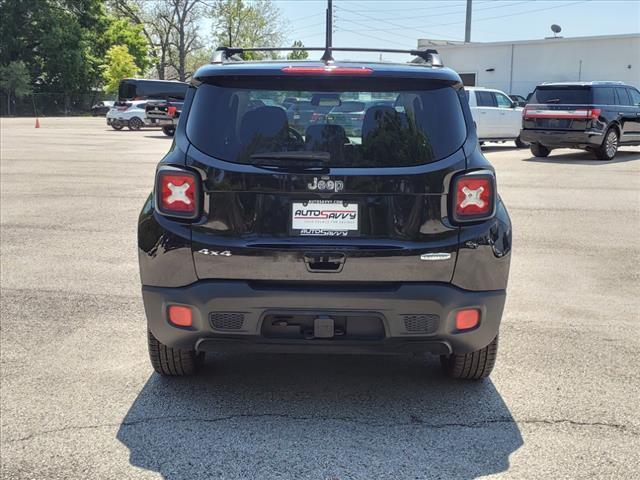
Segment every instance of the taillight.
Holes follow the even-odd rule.
[[[453,212],[454,221],[460,222],[475,221],[487,219],[494,214],[495,206],[495,177],[489,172],[484,171],[462,175],[454,178],[451,192],[454,199]]]
[[[173,167],[165,167],[157,172],[155,193],[156,197],[156,208],[159,213],[170,216],[189,218],[196,218],[199,209],[200,199],[200,184],[199,177],[195,173]]]
[[[167,109],[168,114],[170,117],[174,117],[177,111],[177,107],[173,106],[169,106]]]
[[[597,108],[582,108],[567,110],[556,110],[548,109],[540,105],[527,105],[523,111],[523,118],[526,119],[545,118],[560,119],[589,119],[594,120],[598,119],[601,113],[601,109]]]

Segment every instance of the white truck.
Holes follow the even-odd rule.
[[[514,141],[518,148],[527,148],[528,144],[521,141],[519,136],[522,125],[522,116],[523,108],[518,106],[503,92],[499,90],[477,87],[465,87],[469,104],[476,127],[478,139],[482,143],[488,141]]]

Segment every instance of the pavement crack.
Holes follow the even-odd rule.
[[[23,437],[2,441],[6,444],[27,441],[36,437],[68,431],[117,427],[124,428],[153,423],[220,423],[240,419],[276,418],[301,421],[331,421],[352,423],[375,428],[406,427],[416,427],[430,429],[463,428],[483,428],[493,425],[505,424],[524,425],[548,425],[552,426],[564,424],[576,427],[597,427],[610,428],[636,436],[640,433],[634,429],[622,424],[607,422],[591,422],[566,419],[517,419],[506,417],[465,422],[453,422],[429,423],[417,415],[411,414],[407,422],[375,422],[352,417],[332,416],[301,416],[282,413],[267,413],[257,414],[241,413],[223,416],[198,418],[199,417],[167,416],[147,417],[123,421],[118,423],[107,423],[73,426],[68,426],[32,433]]]

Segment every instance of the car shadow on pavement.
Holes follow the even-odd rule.
[[[520,432],[507,407],[491,381],[469,382],[446,380],[440,373],[436,359],[378,356],[254,355],[209,356],[202,373],[190,378],[163,378],[153,373],[122,421],[116,438],[130,450],[130,464],[159,473],[165,478],[289,478],[293,479],[412,478],[473,478],[508,470],[510,455],[523,444]]]
[[[526,162],[545,163],[598,166],[615,164],[616,163],[622,163],[631,161],[640,160],[640,151],[623,150],[619,150],[613,160],[605,161],[596,159],[591,152],[579,151],[563,154],[555,154],[552,152],[549,157],[541,158],[532,156],[522,160]]]

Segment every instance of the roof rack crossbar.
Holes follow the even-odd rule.
[[[250,48],[221,46],[217,48],[211,63],[223,63],[230,60],[233,61],[235,56],[247,52],[265,52],[288,51],[326,51],[326,47],[255,47]],[[433,66],[443,66],[437,51],[433,49],[415,49],[411,50],[397,49],[387,49],[359,48],[331,47],[331,51],[352,52],[392,53],[403,53],[415,56],[420,58]]]

